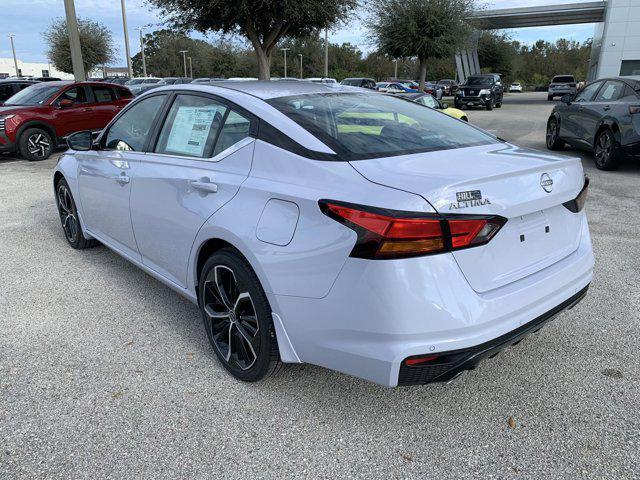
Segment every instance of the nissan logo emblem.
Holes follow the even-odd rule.
[[[541,187],[546,191],[544,192],[550,193],[553,189],[553,181],[550,176],[546,173],[543,173],[541,176],[540,183]]]

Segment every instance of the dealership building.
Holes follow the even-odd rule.
[[[596,24],[587,80],[592,80],[605,77],[640,75],[640,0],[605,0],[529,7],[489,10],[480,11],[474,15],[478,28],[484,30],[525,28],[530,27],[592,23]],[[456,64],[459,78],[462,82],[470,74],[479,73],[481,66],[478,61],[477,50],[462,51],[456,57]]]
[[[24,62],[18,59],[18,72],[16,72],[13,58],[0,58],[0,78],[12,76],[43,77],[54,77],[64,79],[73,79],[73,75],[61,72],[57,70],[51,65],[47,63],[32,63]]]

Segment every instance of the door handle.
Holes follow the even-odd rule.
[[[612,108],[608,105],[607,105],[602,108],[606,111],[607,111],[611,109]]]
[[[216,193],[218,190],[218,184],[212,183],[209,179],[205,177],[198,180],[194,180],[190,181],[190,185],[195,189],[207,193]]]
[[[113,177],[114,179],[115,180],[122,185],[128,184],[130,181],[130,177],[123,172],[119,175]]]

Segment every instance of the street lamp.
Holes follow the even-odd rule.
[[[125,0],[121,0],[121,5],[123,25],[125,45],[125,50],[127,62],[127,66],[130,79],[133,77],[133,72],[130,52],[128,31],[126,13]]]
[[[302,54],[298,54],[300,62],[300,79],[303,79],[303,67],[302,58]]]
[[[139,27],[135,30],[139,30],[140,34],[140,44],[142,61],[143,69],[143,77],[147,77],[146,61],[144,48],[143,27]]]
[[[186,57],[186,53],[188,53],[188,50],[182,50],[178,52],[181,53],[182,53],[183,57],[184,69],[184,77],[187,77],[187,68]]]
[[[324,77],[327,78],[328,76],[328,28],[325,28],[325,41],[324,62]]]
[[[280,50],[284,52],[284,76],[286,79],[287,75],[287,51],[291,49],[289,48],[283,48]]]
[[[398,75],[398,60],[397,58],[393,61],[395,61],[395,68],[394,79],[396,79],[397,81]]]
[[[13,54],[13,57],[16,74],[16,78],[20,76],[16,54],[14,42],[14,39],[15,35],[11,33],[8,36],[10,40]]]
[[[189,78],[193,78],[192,58],[190,55],[188,58],[189,62],[189,66],[190,76]]]

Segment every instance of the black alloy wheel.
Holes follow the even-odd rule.
[[[78,215],[77,208],[68,184],[65,179],[61,179],[56,186],[56,202],[62,226],[63,231],[68,242],[74,249],[83,249],[92,247],[98,244],[97,240],[91,239],[86,239],[83,234],[80,220]]]
[[[201,309],[207,335],[218,358],[226,369],[235,377],[244,381],[257,381],[277,371],[281,365],[275,332],[267,298],[254,272],[244,259],[233,249],[225,248],[211,256],[204,266],[201,275],[200,297]]]
[[[604,129],[598,136],[595,142],[594,151],[595,163],[597,168],[603,170],[614,170],[617,168],[620,157],[619,149],[613,132],[609,129]]]
[[[565,142],[559,138],[559,125],[558,121],[554,116],[548,120],[546,135],[546,145],[548,149],[553,150],[561,150],[565,147]]]
[[[52,154],[54,147],[54,143],[51,135],[46,130],[39,128],[29,128],[21,134],[18,143],[20,153],[26,160],[33,161],[45,160]]]

